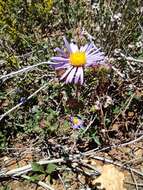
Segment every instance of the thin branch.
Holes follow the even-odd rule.
[[[14,110],[18,108],[25,103],[23,102],[21,102],[6,112],[4,114],[0,115],[0,121],[6,116],[10,113],[14,111]],[[41,87],[31,95],[26,99],[26,101],[30,99],[34,96],[40,91],[46,87],[48,85],[46,84],[45,84]]]
[[[125,74],[123,74],[116,68],[112,65],[112,69],[122,78],[126,77],[123,75]]]
[[[120,144],[122,145],[116,145],[119,147],[123,147],[137,142],[143,139],[143,135],[141,135],[141,136],[133,140],[126,143]]]
[[[143,58],[142,60],[140,59],[136,59],[132,57],[129,57],[125,55],[122,53],[120,53],[121,57],[122,57],[128,61],[136,62],[141,63],[143,63]]]
[[[24,103],[22,102],[18,104],[6,112],[0,116],[0,121],[6,116],[13,111],[19,107]]]
[[[138,190],[138,187],[136,179],[134,175],[134,172],[131,170],[133,169],[130,170],[131,174],[133,180],[136,185],[135,188],[136,186],[136,190]]]
[[[64,190],[68,190],[67,189],[63,180],[60,174],[58,174],[58,176],[63,186]]]
[[[25,147],[27,148],[21,147],[23,148],[15,147],[17,148],[13,147],[0,147],[0,150],[13,151],[40,151],[42,150],[38,148],[40,147]]]
[[[83,134],[85,134],[90,127],[94,122],[96,118],[97,117],[93,117],[92,119],[87,126],[82,133]]]
[[[122,112],[122,114],[125,114],[126,111],[129,107],[132,101],[136,94],[137,93],[133,93],[129,100],[127,104]]]
[[[95,151],[95,153],[103,151],[113,148],[115,148],[124,147],[137,142],[143,139],[143,135],[141,135],[141,136],[135,139],[125,143],[116,145],[112,145],[107,147],[105,147],[101,149],[98,148],[94,149],[91,150],[84,153],[81,153],[81,154],[86,156],[92,154],[94,154]]]
[[[48,62],[42,62],[37,64],[29,66],[28,66],[24,68],[14,72],[8,73],[10,74],[2,75],[0,78],[0,80],[4,79],[8,79],[16,75],[21,74],[24,72],[27,72],[34,69],[36,67],[40,66],[41,65],[48,64]]]
[[[124,183],[136,186],[136,184],[135,183],[127,182],[129,181],[124,181]],[[143,187],[143,184],[138,184],[138,187]]]
[[[0,177],[15,177],[20,176],[27,173],[28,172],[32,171],[32,164],[28,164],[28,165],[15,169],[13,169],[7,172],[2,172],[0,173]],[[64,158],[61,158],[59,159],[48,160],[44,159],[46,160],[41,160],[38,162],[37,163],[37,164],[44,165],[51,163],[62,163],[64,162]]]
[[[98,169],[91,165],[86,163],[85,163],[82,159],[80,164],[84,166],[85,167],[89,168],[89,169],[94,171],[94,172],[97,176],[101,175],[101,173]]]
[[[135,174],[140,175],[142,178],[143,176],[143,172],[137,171],[137,170],[132,168],[128,166],[126,166],[120,163],[114,162],[114,161],[103,157],[97,156],[91,156],[90,158],[96,159],[97,160],[102,161],[106,163],[112,164],[127,170],[130,171],[132,170]]]

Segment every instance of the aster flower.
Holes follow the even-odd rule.
[[[83,126],[83,121],[79,116],[77,117],[71,117],[70,119],[72,126],[72,128],[77,129],[84,127]]]
[[[80,49],[76,44],[72,43],[69,43],[64,36],[64,40],[66,51],[63,50],[59,48],[56,48],[57,53],[58,51],[58,56],[52,57],[50,62],[48,63],[50,64],[56,69],[54,70],[59,70],[64,69],[65,71],[60,78],[60,80],[64,80],[66,84],[69,83],[81,84],[82,85],[84,81],[84,69],[88,67],[93,67],[98,66],[105,63],[105,57],[103,52],[100,52],[100,49],[95,46],[93,42],[90,43],[80,47]]]

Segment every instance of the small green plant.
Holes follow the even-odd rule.
[[[37,182],[42,174],[43,175],[44,175],[48,177],[49,181],[52,179],[52,175],[55,171],[56,173],[57,166],[56,164],[50,163],[48,165],[44,166],[39,164],[35,162],[33,162],[32,165],[32,170],[34,173],[35,174],[29,177],[30,181],[35,182]]]

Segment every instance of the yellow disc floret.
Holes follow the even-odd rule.
[[[79,123],[79,119],[77,117],[73,117],[73,124],[76,125]]]
[[[86,54],[84,52],[80,52],[78,51],[70,54],[70,59],[69,57],[70,61],[70,64],[74,66],[78,66],[77,67],[85,65],[86,61]]]

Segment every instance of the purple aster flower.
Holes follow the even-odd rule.
[[[70,120],[72,124],[72,128],[76,129],[83,128],[83,120],[79,117],[71,117]]]
[[[58,52],[58,56],[52,57],[50,62],[48,63],[50,64],[57,70],[65,69],[65,71],[60,78],[60,80],[65,80],[66,84],[69,83],[73,83],[77,84],[79,83],[82,85],[84,81],[84,69],[88,67],[94,67],[103,64],[105,64],[105,58],[104,53],[100,51],[100,49],[95,46],[93,42],[90,43],[80,47],[80,49],[76,44],[72,43],[69,43],[64,36],[64,41],[66,49],[66,51],[63,50],[59,48],[54,49]]]

